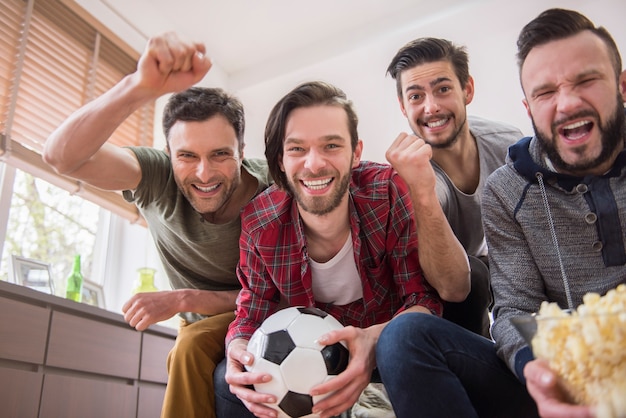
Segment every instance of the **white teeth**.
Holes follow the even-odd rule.
[[[322,189],[323,188],[331,182],[332,178],[327,178],[329,179],[319,180],[303,181],[304,185],[308,188],[316,190]]]
[[[432,122],[428,122],[427,125],[430,128],[434,128],[442,126],[448,121],[447,117],[446,119],[442,119],[437,121]]]
[[[575,141],[583,137],[587,134],[588,129],[578,129],[592,123],[589,121],[579,121],[573,123],[569,125],[564,126],[562,131],[564,136],[569,140]]]
[[[567,129],[569,130],[578,128],[587,124],[591,122],[587,121],[578,121],[580,122],[576,122],[570,125],[564,126],[563,129]]]
[[[196,188],[201,191],[206,193],[210,192],[214,190],[218,187],[219,187],[219,184],[216,184],[216,185],[208,187],[204,187],[198,186],[196,184]]]

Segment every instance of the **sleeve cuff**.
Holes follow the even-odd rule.
[[[515,356],[515,372],[518,378],[525,386],[526,380],[523,373],[523,369],[528,362],[534,359],[534,357],[530,346],[525,346],[517,352]]]
[[[442,304],[440,300],[433,297],[427,294],[420,294],[413,292],[406,296],[403,304],[400,309],[397,310],[394,316],[404,311],[413,306],[418,305],[422,306],[430,310],[433,315],[438,316],[442,316]]]

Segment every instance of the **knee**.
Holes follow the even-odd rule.
[[[188,334],[180,333],[176,342],[170,353],[170,362],[195,364],[202,363],[206,367],[212,368],[224,358],[224,342],[221,338],[219,341],[211,338],[210,334],[206,333],[194,334]]]
[[[223,349],[224,341],[222,340],[217,341],[212,338],[210,333],[188,333],[190,334],[181,333],[178,337],[176,345],[178,350],[187,353],[199,353],[207,350],[208,349]]]
[[[437,317],[423,313],[407,313],[398,316],[388,323],[381,333],[376,346],[376,353],[377,361],[396,361],[391,359],[398,356],[405,356],[409,349],[409,345],[414,341],[420,341],[430,334],[432,329],[437,327]]]

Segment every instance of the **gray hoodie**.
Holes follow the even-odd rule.
[[[542,301],[557,302],[561,308],[574,308],[581,304],[583,295],[589,292],[604,294],[626,280],[626,150],[619,154],[611,170],[602,176],[587,176],[582,178],[556,173],[550,170],[541,154],[537,139],[527,137],[510,147],[506,164],[489,177],[483,194],[482,207],[484,228],[489,250],[490,270],[495,299],[493,333],[498,354],[523,382],[522,368],[532,358],[532,352],[510,322],[511,317],[537,312]]]

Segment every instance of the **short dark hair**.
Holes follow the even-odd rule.
[[[615,72],[618,77],[622,70],[622,63],[619,50],[613,38],[605,28],[601,27],[596,27],[592,21],[580,13],[576,11],[557,8],[552,8],[543,12],[523,27],[518,37],[517,44],[518,49],[517,56],[519,71],[521,72],[525,60],[532,49],[536,47],[552,41],[560,40],[580,33],[587,30],[595,34],[607,45],[612,59]]]
[[[177,121],[204,121],[216,115],[221,115],[226,118],[235,131],[239,144],[240,152],[243,148],[244,144],[244,133],[245,125],[243,104],[235,97],[227,93],[222,89],[216,88],[193,87],[172,95],[169,99],[165,107],[162,121],[163,129],[169,147],[169,134],[172,127]]]
[[[440,61],[447,61],[451,63],[461,86],[465,86],[469,79],[469,60],[466,48],[463,46],[454,45],[451,41],[445,39],[428,37],[424,37],[410,41],[398,51],[387,68],[387,72],[396,81],[397,93],[398,97],[402,97],[401,73],[406,70],[410,69],[422,64]]]
[[[285,173],[281,170],[280,165],[283,155],[283,149],[287,119],[292,111],[299,108],[323,105],[336,106],[344,109],[347,115],[348,128],[350,135],[352,149],[355,150],[358,143],[358,134],[357,129],[358,119],[352,104],[342,90],[328,83],[317,81],[312,81],[301,84],[285,95],[271,110],[265,130],[265,154],[268,164],[270,173],[275,183],[284,190],[288,190],[288,185]]]

